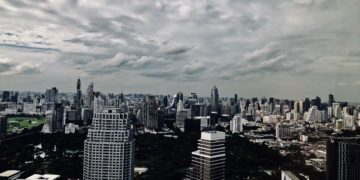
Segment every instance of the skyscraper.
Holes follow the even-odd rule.
[[[102,111],[104,107],[104,103],[100,92],[95,92],[94,95],[94,107],[93,112],[94,114],[102,112]]]
[[[219,102],[219,97],[218,90],[216,86],[214,86],[211,91],[211,111],[214,112],[218,112]]]
[[[328,141],[326,147],[326,164],[327,180],[360,180],[360,138],[356,137],[331,137]]]
[[[330,107],[333,105],[331,104],[335,102],[334,99],[334,95],[330,93],[329,96],[328,106]]]
[[[201,133],[201,138],[198,143],[198,150],[193,152],[192,153],[192,166],[188,170],[186,179],[191,180],[221,180],[225,179],[225,163],[226,159],[225,148],[225,133],[218,131],[208,131]]]
[[[133,131],[131,128],[131,123],[128,118],[128,114],[125,109],[115,108],[110,108],[95,114],[93,119],[92,126],[89,130],[84,145],[84,155],[83,178],[85,180],[96,180],[100,179],[115,180],[129,180],[133,179],[134,159],[135,141],[133,137]]]
[[[45,102],[51,103],[54,104],[58,102],[58,89],[56,87],[52,87],[54,88],[48,89],[46,90],[45,95]]]
[[[60,103],[56,103],[54,106],[54,108],[52,114],[48,117],[49,119],[49,126],[52,133],[61,132],[63,132],[64,128],[64,106]]]
[[[90,83],[90,84],[87,89],[87,95],[86,102],[85,104],[87,108],[93,109],[94,93],[94,88],[93,83]]]
[[[142,119],[144,126],[151,129],[155,129],[159,128],[158,119],[158,104],[157,104],[155,96],[149,96],[146,96],[145,100],[142,104],[141,113],[142,115]]]
[[[81,86],[81,82],[79,78],[78,77],[77,84],[77,91],[75,96],[74,97],[74,102],[76,113],[76,119],[77,121],[81,120],[81,107],[82,109],[81,104],[82,97]]]
[[[2,102],[6,102],[10,101],[10,91],[3,91],[2,98]]]

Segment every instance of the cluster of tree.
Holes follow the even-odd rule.
[[[43,174],[48,173],[60,174],[64,179],[71,178],[82,178],[82,167],[83,145],[86,134],[71,134],[67,135],[63,134],[40,134],[39,129],[35,128],[36,129],[27,130],[23,132],[16,137],[3,141],[0,145],[0,170],[1,172],[6,170],[13,169],[24,171],[23,177],[26,177],[32,174],[37,173]],[[37,158],[33,155],[44,153],[47,155],[43,158]],[[41,144],[41,148],[36,148],[34,147]]]
[[[22,137],[5,141],[0,144],[0,171],[11,169],[17,169],[25,171],[24,176],[35,173],[50,173],[59,174],[65,179],[69,178],[73,179],[82,178],[83,155],[83,144],[86,137],[86,133],[80,133],[67,135],[63,134],[41,134],[33,129],[21,133]],[[269,148],[264,145],[255,144],[237,135],[228,135],[226,139],[226,179],[279,179],[281,170],[285,169],[310,175],[310,179],[323,179],[326,175],[315,171],[310,167],[304,166],[304,160],[297,147],[291,147],[295,153],[293,153],[288,156],[282,156],[275,150]],[[149,168],[148,172],[136,177],[137,180],[148,179],[183,179],[186,173],[186,169],[191,165],[191,152],[197,150],[197,141],[200,137],[200,132],[181,133],[177,131],[177,138],[165,137],[163,135],[145,134],[136,136],[135,165]],[[34,158],[34,154],[39,153],[39,151],[46,153],[46,158]],[[37,144],[41,144],[41,150],[33,147]],[[264,172],[273,172],[269,174]]]

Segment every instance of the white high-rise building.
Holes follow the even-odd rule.
[[[299,103],[299,109],[300,113],[303,113],[304,112],[303,101],[304,100],[300,100]]]
[[[198,142],[198,150],[193,152],[192,153],[192,165],[188,170],[185,180],[221,180],[225,179],[225,164],[226,160],[225,145],[225,133],[218,131],[207,131],[201,133],[201,138]]]
[[[133,137],[133,131],[131,128],[131,124],[128,118],[128,114],[125,110],[117,108],[102,109],[102,112],[96,113],[93,118],[92,127],[89,129],[87,137],[84,144],[84,155],[83,178],[85,180],[96,180],[100,179],[115,180],[129,180],[133,179],[135,141]]]
[[[318,106],[311,106],[313,107],[309,108],[308,112],[305,114],[304,119],[309,122],[321,122],[321,114],[317,107]]]
[[[243,131],[242,116],[241,114],[238,114],[234,116],[230,123],[230,128],[231,126],[230,130],[233,132],[231,133],[239,133]]]

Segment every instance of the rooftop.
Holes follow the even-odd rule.
[[[21,171],[15,170],[8,170],[6,171],[5,171],[1,173],[0,172],[0,177],[10,177],[20,172]]]
[[[202,132],[201,135],[201,139],[206,140],[210,140],[208,141],[215,140],[221,140],[225,139],[225,133],[220,131],[204,131],[206,132]]]
[[[28,180],[55,180],[60,178],[60,175],[50,174],[46,174],[42,175],[38,174],[35,174],[31,176],[25,179]]]

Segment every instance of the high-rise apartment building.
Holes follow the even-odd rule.
[[[276,132],[275,131],[276,137],[277,139],[281,139],[282,140],[287,139],[291,139],[293,137],[292,134],[292,128],[290,124],[286,123],[277,123],[275,128]]]
[[[108,108],[94,115],[92,125],[88,132],[87,138],[84,144],[84,155],[83,178],[85,180],[96,180],[100,179],[113,180],[129,180],[133,179],[134,159],[135,141],[133,137],[133,131],[131,128],[131,123],[128,118],[128,114],[125,109],[113,108]]]
[[[208,131],[201,133],[201,138],[198,143],[198,150],[193,152],[192,153],[192,166],[188,170],[186,179],[191,180],[221,180],[225,179],[225,163],[226,159],[225,148],[225,133],[218,131]]]

